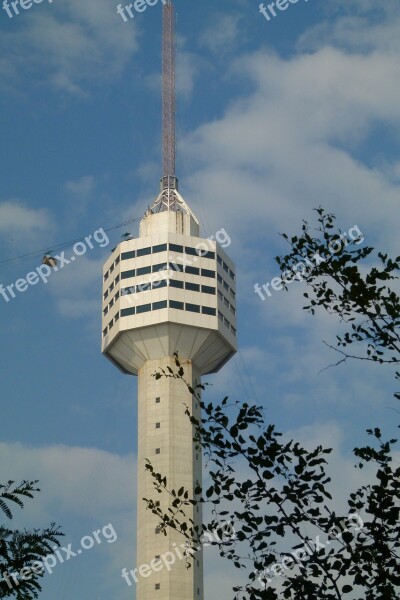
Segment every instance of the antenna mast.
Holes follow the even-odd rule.
[[[175,47],[174,24],[174,9],[172,0],[167,0],[163,7],[163,31],[162,54],[162,189],[176,189],[177,185],[175,173],[176,140],[175,133],[175,119],[176,107],[175,84]]]
[[[176,108],[175,73],[175,52],[174,11],[173,0],[162,0],[164,4],[162,17],[163,23],[162,50],[162,173],[160,193],[151,206],[147,214],[153,214],[168,211],[180,212],[193,215],[190,209],[178,191],[178,180],[175,173],[176,163],[176,132],[175,128]]]

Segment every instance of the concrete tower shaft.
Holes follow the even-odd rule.
[[[200,410],[197,401],[193,399],[183,382],[172,378],[155,380],[152,376],[157,369],[177,368],[173,357],[167,357],[163,360],[147,361],[139,371],[138,417],[139,426],[138,447],[138,465],[144,465],[146,458],[150,459],[155,468],[166,477],[170,489],[179,490],[182,486],[191,492],[202,480],[202,461],[201,452],[196,451],[192,439],[194,434],[189,420],[185,414],[186,405],[196,417],[200,418]],[[143,502],[138,502],[138,540],[137,565],[149,564],[160,570],[147,577],[140,577],[137,586],[137,600],[203,600],[203,557],[201,549],[193,554],[185,547],[185,540],[181,534],[168,530],[167,536],[157,532],[158,520],[146,510]],[[142,468],[138,468],[138,491],[144,498],[152,498],[156,500],[151,476]],[[200,527],[202,520],[201,507],[190,506],[185,508],[185,519]],[[189,362],[184,365],[186,380],[194,386],[200,378],[193,365]],[[159,495],[162,511],[167,512],[170,505],[170,499],[164,495]]]

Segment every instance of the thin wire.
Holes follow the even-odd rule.
[[[21,263],[30,258],[33,258],[47,252],[54,252],[54,250],[60,250],[64,248],[68,247],[84,239],[88,236],[81,236],[81,237],[65,242],[51,246],[52,250],[50,251],[48,245],[44,248],[9,259],[0,261],[0,268],[13,264]],[[109,232],[123,227],[141,219],[142,217],[133,218],[122,223],[103,230],[105,232]]]

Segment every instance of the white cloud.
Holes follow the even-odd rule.
[[[364,232],[368,243],[377,244],[391,252],[396,252],[397,233],[392,226],[392,216],[398,211],[399,183],[388,175],[380,157],[375,157],[372,150],[368,165],[360,159],[368,148],[370,134],[381,127],[397,136],[400,119],[400,64],[393,52],[380,50],[363,55],[357,52],[326,46],[321,42],[315,50],[284,59],[267,49],[242,58],[233,65],[232,70],[239,83],[245,81],[252,91],[230,105],[222,117],[199,127],[181,142],[181,152],[192,160],[192,175],[182,186],[183,193],[200,216],[206,215],[211,227],[223,224],[233,237],[232,251],[250,258],[246,248],[252,244],[251,263],[246,261],[241,264],[243,271],[254,270],[259,246],[265,253],[265,244],[254,244],[260,240],[274,239],[277,231],[298,231],[302,218],[311,219],[312,209],[321,204],[338,215],[340,227],[345,228],[357,223]]]
[[[65,185],[66,190],[77,196],[80,200],[85,199],[94,191],[95,185],[95,180],[93,176],[84,176],[76,180],[67,182]]]
[[[50,579],[46,577],[45,587],[54,586],[58,589],[70,589],[79,584],[79,592],[86,582],[98,585],[104,590],[109,587],[113,590],[112,595],[128,600],[130,590],[121,581],[121,569],[125,566],[131,566],[135,546],[136,458],[132,455],[121,456],[95,448],[71,447],[60,445],[41,447],[31,447],[18,443],[0,443],[0,482],[11,480],[19,481],[38,479],[41,492],[35,495],[35,499],[26,501],[24,510],[14,509],[13,528],[46,527],[52,522],[60,523],[66,536],[61,540],[62,546],[71,542],[76,550],[80,538],[111,523],[118,537],[116,543],[96,545],[88,555],[57,567]]]
[[[205,66],[206,62],[199,56],[185,50],[186,41],[183,37],[178,36],[177,44],[178,48],[176,55],[176,95],[186,100],[191,97],[195,83],[201,69]],[[161,72],[144,76],[144,82],[146,86],[156,94],[159,95],[161,90],[162,83]]]
[[[37,242],[43,239],[45,235],[52,237],[53,219],[46,209],[31,209],[19,200],[7,200],[0,203],[0,234],[4,240],[9,242],[16,241],[25,243],[26,242],[30,243]]]
[[[16,481],[38,479],[42,491],[35,500],[26,503],[26,514],[30,520],[33,512],[43,522],[47,522],[54,515],[66,512],[82,516],[90,516],[95,512],[99,517],[106,518],[110,511],[131,509],[133,502],[133,486],[136,464],[135,457],[130,455],[123,457],[93,448],[71,447],[60,445],[45,447],[28,447],[18,443],[0,443],[1,464],[0,480],[5,481],[11,479]]]
[[[67,182],[64,187],[69,197],[67,204],[67,218],[76,224],[76,219],[86,212],[94,193],[96,186],[96,181],[94,177],[90,175],[83,176],[76,180],[70,181]]]
[[[178,96],[190,97],[194,89],[195,81],[203,62],[197,55],[185,51],[181,51],[177,54],[176,65],[176,91]]]
[[[62,316],[73,318],[80,318],[85,317],[91,321],[95,316],[97,324],[98,319],[101,314],[101,291],[99,274],[102,272],[102,265],[105,258],[92,258],[88,256],[77,257],[74,262],[64,266],[59,272],[53,273],[49,281],[48,286],[56,301],[57,308]],[[65,251],[66,258],[70,259],[73,254],[73,251]],[[95,245],[93,250],[88,250],[88,252],[97,253],[101,251]]]
[[[34,72],[39,79],[48,82],[55,88],[75,95],[86,96],[88,82],[109,80],[121,72],[137,48],[136,26],[133,22],[128,26],[115,14],[115,6],[106,0],[87,0],[83,3],[76,0],[70,0],[64,3],[38,7],[25,16],[21,29],[16,32],[4,32],[1,44],[3,58],[6,62],[7,69],[18,73]]]
[[[214,53],[224,53],[229,50],[232,50],[236,44],[238,36],[240,35],[239,30],[240,17],[237,15],[220,13],[222,14],[215,14],[210,25],[200,34],[199,38],[200,44],[206,47]]]

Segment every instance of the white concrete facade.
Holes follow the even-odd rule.
[[[200,238],[198,221],[182,199],[183,211],[148,212],[141,222],[139,238],[122,242],[111,254],[103,268],[103,319],[102,352],[123,372],[139,376],[138,408],[138,509],[137,566],[152,564],[152,570],[142,569],[143,575],[138,575],[136,600],[203,600],[203,567],[201,549],[191,559],[191,568],[187,569],[186,560],[178,558],[185,540],[181,534],[168,530],[167,536],[156,532],[157,520],[145,507],[143,498],[157,500],[151,477],[145,468],[145,460],[149,459],[156,470],[166,476],[168,489],[185,488],[192,494],[202,475],[201,453],[194,448],[192,427],[185,411],[185,405],[200,418],[200,408],[182,381],[163,377],[157,380],[152,375],[161,368],[175,367],[174,352],[178,353],[184,368],[186,381],[192,385],[199,383],[201,375],[218,371],[236,351],[236,289],[234,264],[216,242]],[[201,525],[201,508],[187,508],[186,520]],[[163,567],[156,557],[173,552],[176,558],[170,570]],[[159,495],[163,510],[167,511],[172,500],[165,495]]]
[[[149,564],[161,570],[155,572],[153,568],[146,578],[138,576],[137,593],[137,600],[152,600],[156,598],[160,600],[203,600],[203,558],[201,549],[194,554],[188,553],[185,557],[185,540],[182,535],[169,529],[166,536],[155,531],[159,520],[146,509],[144,502],[140,501],[142,497],[157,500],[151,477],[143,468],[146,458],[150,459],[155,469],[167,477],[168,487],[177,491],[182,487],[192,492],[202,479],[202,464],[201,453],[194,448],[192,426],[185,412],[187,406],[198,419],[200,412],[198,404],[193,398],[182,381],[170,378],[162,378],[156,381],[152,375],[157,369],[170,367],[176,369],[174,359],[170,357],[162,360],[147,361],[139,372],[138,419],[139,424],[138,445],[138,484],[138,534],[137,565]],[[201,525],[201,508],[186,507],[186,520]],[[195,384],[199,377],[192,365],[189,363],[184,365],[186,380],[191,384]],[[159,501],[164,512],[168,511],[170,499],[166,494],[162,494]],[[167,554],[167,561],[174,561],[169,571],[156,557]],[[190,568],[186,567],[189,560]]]

